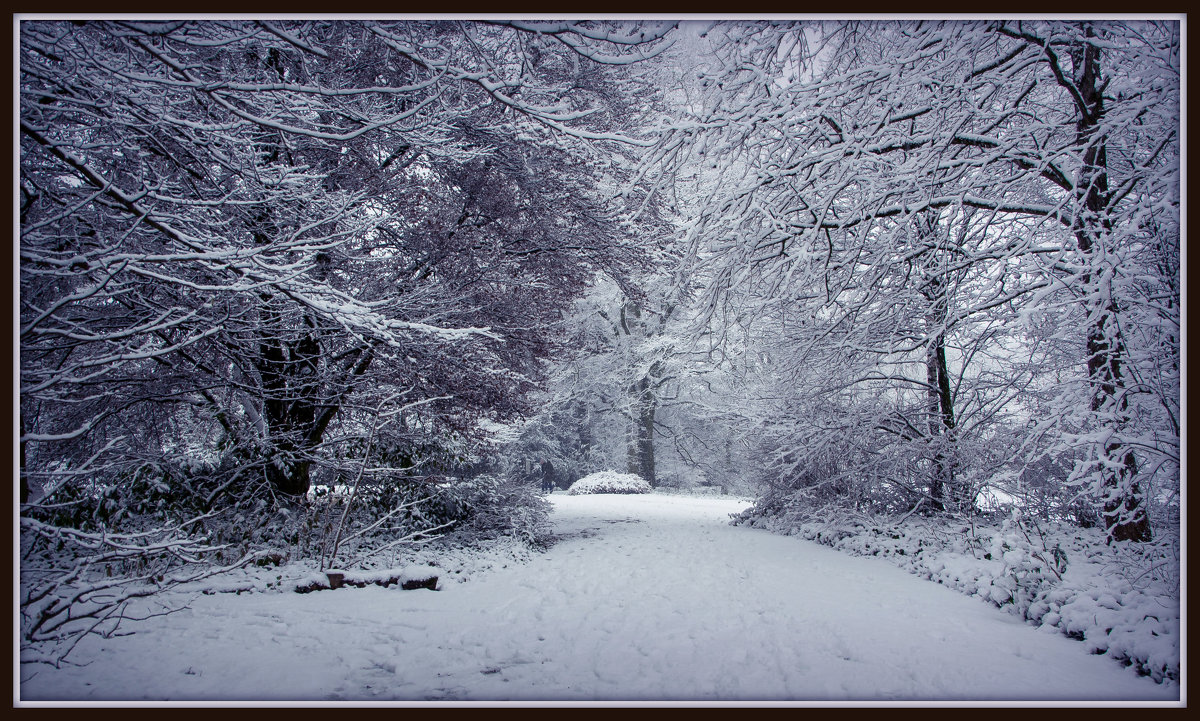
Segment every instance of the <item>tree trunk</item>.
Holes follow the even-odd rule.
[[[651,381],[649,377],[644,377],[631,386],[632,402],[631,427],[629,435],[627,469],[629,473],[635,474],[646,480],[653,488],[656,484],[655,460],[653,434],[656,411],[656,401],[651,391]]]
[[[652,399],[643,406],[638,428],[639,432],[638,445],[638,453],[640,470],[639,475],[643,478],[653,487],[657,486],[654,445],[653,437],[656,409]]]
[[[953,442],[954,420],[946,366],[944,334],[938,333],[927,350],[926,360],[929,406],[929,416],[928,423],[931,442],[934,446],[930,484],[930,495],[933,499],[933,509],[940,511],[957,508],[957,495],[954,490],[955,479],[951,462],[946,455],[947,447]]]
[[[19,444],[19,456],[20,466],[19,470],[20,482],[20,503],[24,504],[28,502],[30,491],[26,469],[26,448],[27,442],[22,439]],[[20,434],[23,438],[26,432],[23,413],[20,416]]]
[[[630,385],[630,427],[627,439],[627,472],[643,477],[652,487],[656,485],[654,446],[654,426],[657,407],[656,383],[662,372],[661,362],[655,362],[650,365],[648,372]],[[629,301],[622,305],[620,313],[620,325],[618,332],[623,331],[632,344],[636,339],[645,338],[651,332],[642,320],[642,309],[635,302]]]
[[[308,351],[316,346],[316,341],[309,336],[294,344],[280,344],[277,354],[273,353],[263,364],[264,388],[267,392],[264,408],[269,437],[275,452],[267,467],[268,478],[277,490],[287,495],[302,495],[310,489],[310,461],[306,453],[312,445],[312,432],[316,424],[317,414],[316,356]]]
[[[1084,288],[1094,288],[1087,300],[1090,322],[1087,332],[1087,365],[1092,411],[1101,414],[1099,422],[1119,432],[1129,419],[1120,363],[1125,350],[1117,318],[1118,308],[1108,283],[1098,283],[1096,274],[1104,272],[1098,261],[1113,227],[1106,211],[1111,200],[1107,174],[1106,139],[1098,133],[1104,110],[1102,89],[1099,85],[1100,69],[1100,49],[1094,45],[1081,43],[1072,48],[1074,82],[1084,105],[1077,123],[1077,143],[1083,150],[1083,163],[1076,189],[1079,210],[1074,229],[1077,245],[1088,268],[1082,279]],[[1103,491],[1103,513],[1110,540],[1146,542],[1152,538],[1138,476],[1138,464],[1132,449],[1119,442],[1108,442],[1100,449],[1098,471],[1101,475]],[[1095,37],[1092,25],[1084,27],[1086,37]]]
[[[949,306],[949,282],[941,262],[942,249],[935,236],[938,231],[936,214],[926,214],[917,219],[919,240],[935,244],[926,253],[922,269],[926,279],[921,291],[929,306],[926,315],[926,331],[928,335],[925,360],[928,404],[928,429],[932,451],[932,466],[929,484],[929,495],[933,500],[932,507],[938,511],[964,511],[971,502],[965,489],[957,482],[954,465],[954,447],[956,440],[956,423],[945,348]]]
[[[305,316],[305,327],[293,341],[285,336],[296,334],[284,322],[279,312],[272,306],[273,298],[266,296],[264,300],[259,342],[259,356],[256,360],[262,383],[263,397],[263,412],[270,456],[266,459],[265,472],[270,484],[281,493],[294,496],[307,493],[311,485],[310,474],[311,461],[306,453],[319,438],[312,438],[317,425],[319,384],[318,365],[320,346],[312,320]]]

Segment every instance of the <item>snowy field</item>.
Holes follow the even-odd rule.
[[[728,524],[729,516],[748,504],[723,497],[554,494],[556,546],[524,563],[498,564],[469,573],[461,583],[445,577],[436,592],[371,586],[297,594],[285,583],[283,591],[196,595],[183,610],[129,627],[133,634],[112,639],[88,638],[73,652],[74,667],[20,666],[19,701],[250,701],[277,702],[460,701],[945,701],[1180,702],[1180,686],[1157,684],[1059,634],[1043,632],[979,601],[910,574],[882,559],[853,557],[801,539]]]

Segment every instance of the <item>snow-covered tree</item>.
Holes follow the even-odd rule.
[[[59,526],[113,531],[137,516],[165,529],[234,501],[261,515],[262,501],[302,498],[314,483],[396,480],[470,458],[485,421],[510,420],[530,411],[527,399],[555,342],[560,314],[597,271],[621,277],[640,266],[642,254],[603,199],[630,174],[629,150],[653,142],[635,130],[648,85],[630,67],[669,46],[670,23],[271,20],[147,21],[21,21],[20,26],[20,400],[21,496],[30,538],[50,538]]]
[[[503,26],[454,23],[115,22],[22,24],[22,443],[34,475],[74,452],[82,461],[107,444],[130,451],[182,408],[206,415],[221,427],[220,442],[243,452],[275,490],[294,495],[309,488],[309,467],[335,417],[350,415],[354,393],[391,391],[427,401],[437,422],[484,413],[503,415],[544,346],[546,323],[597,267],[621,272],[637,252],[611,231],[586,168],[595,151],[563,139],[618,137],[617,107],[633,90],[605,80],[593,60],[635,59],[658,41],[653,32],[636,41],[599,25]]]
[[[1178,438],[1172,427],[1179,396],[1172,374],[1179,348],[1165,349],[1179,325],[1171,259],[1179,211],[1179,28],[1175,22],[923,22],[729,23],[712,28],[713,61],[701,79],[706,90],[700,110],[674,126],[651,157],[657,169],[700,165],[708,175],[690,236],[709,281],[707,307],[715,317],[729,304],[764,318],[796,318],[789,331],[796,360],[817,400],[846,420],[849,406],[871,399],[859,421],[831,424],[825,433],[891,434],[906,450],[891,457],[898,463],[919,465],[883,482],[943,506],[967,507],[973,494],[961,461],[1012,424],[1032,423],[1013,447],[1026,462],[1048,454],[1076,459],[1064,486],[1078,488],[1098,503],[1114,540],[1147,540],[1147,483],[1177,483]],[[1053,371],[1024,340],[1030,319],[1055,322],[1049,337],[1073,343],[1075,371],[1054,386],[1047,416],[1031,415],[1032,392]],[[1148,365],[1148,348],[1130,346],[1148,331],[1167,360]],[[799,429],[809,420],[796,416],[783,424]],[[811,378],[814,363],[824,381]]]

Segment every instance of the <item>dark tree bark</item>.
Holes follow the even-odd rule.
[[[1080,210],[1073,229],[1079,249],[1088,268],[1097,267],[1093,259],[1101,252],[1112,227],[1108,212],[1112,199],[1108,183],[1106,137],[1099,131],[1105,112],[1100,62],[1101,48],[1089,43],[1079,43],[1072,47],[1073,86],[1077,93],[1078,115],[1076,141],[1083,150],[1083,165],[1075,190]],[[1090,324],[1087,330],[1087,364],[1092,410],[1105,412],[1118,429],[1127,422],[1127,404],[1121,366],[1126,349],[1117,320],[1117,304],[1108,293],[1098,292],[1088,297]],[[1105,444],[1099,469],[1106,492],[1103,513],[1111,540],[1146,542],[1152,537],[1138,476],[1138,464],[1133,450],[1124,444],[1114,442]],[[1083,287],[1091,287],[1095,279],[1091,269],[1082,276]],[[1085,37],[1096,37],[1091,24],[1084,26]]]
[[[652,487],[657,485],[654,446],[655,421],[658,403],[657,391],[663,371],[662,361],[653,361],[643,376],[637,378],[629,387],[630,403],[630,423],[627,454],[627,472],[643,477]],[[643,318],[642,308],[635,302],[630,301],[624,304],[621,309],[619,330],[631,339],[646,337],[650,332]]]
[[[954,444],[955,420],[945,352],[945,333],[937,333],[930,341],[926,356],[926,361],[929,407],[929,427],[930,439],[934,446],[933,465],[930,481],[930,495],[934,500],[934,509],[939,510],[957,510],[964,499],[957,486],[952,459],[947,457],[947,450]]]
[[[654,446],[654,429],[657,401],[653,394],[651,378],[647,376],[640,379],[632,386],[631,391],[633,395],[633,419],[628,458],[628,472],[639,476],[646,480],[652,487],[657,485]]]
[[[916,218],[918,240],[927,247],[921,259],[923,282],[919,291],[928,305],[925,318],[927,336],[925,363],[929,443],[932,447],[929,493],[935,511],[965,511],[973,503],[957,478],[955,466],[956,420],[946,353],[946,340],[950,301],[950,281],[944,268],[942,243],[936,235],[939,231],[936,213],[926,212]]]
[[[21,440],[19,444],[20,466],[20,503],[24,504],[28,502],[30,491],[28,480],[26,473],[26,440]],[[22,439],[26,431],[24,414],[20,415],[20,430]]]

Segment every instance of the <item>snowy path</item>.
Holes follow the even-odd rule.
[[[741,506],[727,499],[662,496],[554,496],[558,545],[526,564],[479,574],[464,584],[447,583],[439,593],[372,587],[306,594],[282,593],[202,596],[178,614],[148,622],[133,636],[90,643],[76,651],[88,666],[40,671],[22,684],[22,699],[321,700],[1014,700],[1178,700],[1179,687],[1161,687],[1104,657],[1089,656],[1082,644],[1039,631],[981,602],[913,576],[881,560],[850,557],[798,539],[727,525],[728,514]]]

